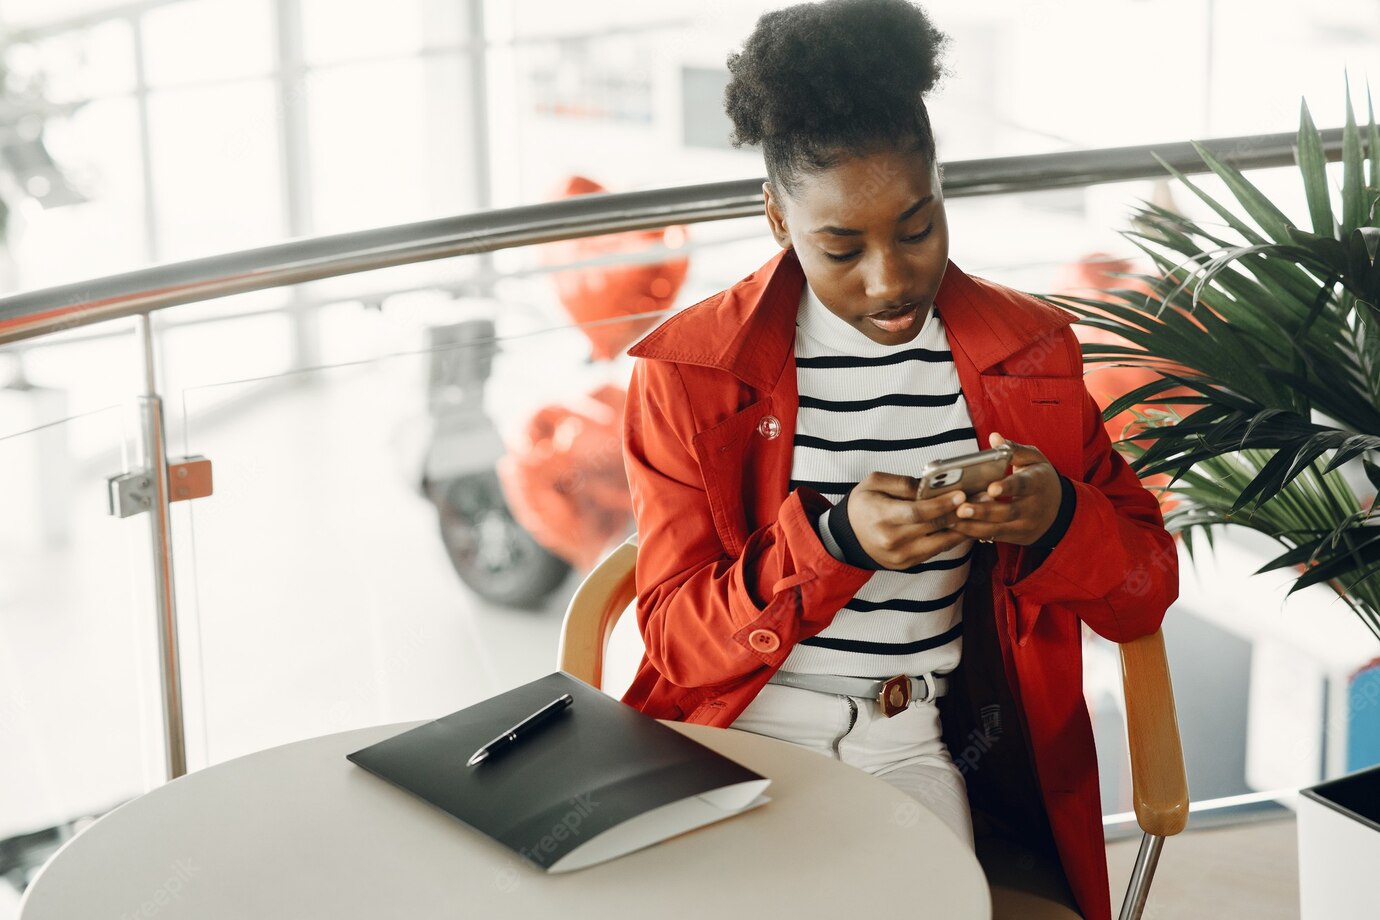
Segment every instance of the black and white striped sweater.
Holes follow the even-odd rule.
[[[976,437],[940,316],[931,309],[914,341],[897,347],[876,343],[830,312],[805,284],[798,313],[795,346],[799,398],[790,487],[810,486],[835,502],[872,470],[916,476],[927,461],[978,450]],[[877,571],[821,634],[799,642],[782,665],[783,670],[869,677],[951,671],[960,661],[962,600],[973,543],[969,541],[908,572]],[[836,558],[845,558],[827,524],[827,514],[820,522],[821,540]]]

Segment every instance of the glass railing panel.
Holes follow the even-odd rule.
[[[185,322],[196,317],[197,310],[190,316],[178,316],[182,323],[174,327],[160,328],[161,375],[170,404],[171,450],[184,447],[177,438],[184,430],[176,423],[183,409],[174,402],[188,387],[209,381],[225,379],[273,378],[296,366],[295,336],[291,314],[285,311],[237,317],[227,321]],[[212,398],[209,393],[201,411],[212,409]]]
[[[550,289],[530,301],[421,290],[376,299],[325,304],[311,316],[321,366],[265,375],[248,359],[235,375],[232,362],[169,395],[179,411],[174,442],[213,459],[216,494],[177,510],[188,693],[190,759],[194,767],[290,740],[366,724],[437,716],[554,669],[559,621],[579,574],[514,521],[495,468],[515,444],[524,448],[545,419],[589,416],[606,430],[602,464],[622,476],[616,422],[622,401],[598,402],[601,386],[622,396],[628,361],[590,362],[590,340],[562,314]],[[246,330],[244,344],[230,322],[216,336],[223,354],[247,354],[248,341],[282,356],[282,327],[274,340]],[[583,485],[534,460],[537,501],[578,493]],[[625,509],[603,531],[580,531],[585,541],[617,542],[632,526]],[[567,522],[578,528],[589,506],[576,497]],[[602,544],[564,549],[596,559]],[[377,291],[376,280],[363,275],[361,288]]]
[[[126,319],[0,347],[0,382],[10,394],[23,393],[34,387],[34,398],[11,401],[5,414],[0,417],[0,435],[11,436],[26,430],[105,410],[127,402],[136,394],[139,382],[138,357],[132,322]],[[103,437],[92,438],[84,427],[69,431],[67,437],[80,460],[89,461],[111,449],[111,442]]]
[[[127,397],[106,381],[107,403],[93,408],[72,391],[40,382],[42,369],[35,366],[33,380],[0,387],[0,615],[0,917],[12,917],[18,893],[44,860],[90,816],[97,816],[165,780],[147,514],[120,520],[107,514],[106,477],[128,469],[137,455],[137,420]],[[100,371],[86,368],[88,381]]]
[[[492,272],[483,268],[483,255],[403,264],[358,274],[327,278],[297,286],[295,300],[300,303],[317,305],[347,300],[353,300],[377,309],[384,300],[405,292],[440,290],[460,294],[486,291],[493,282]]]
[[[211,304],[186,307],[159,334],[175,450],[212,458],[216,494],[175,508],[187,691],[189,758],[193,768],[282,742],[359,725],[438,715],[554,669],[561,615],[581,574],[632,529],[617,426],[631,362],[622,352],[665,306],[690,304],[748,274],[776,250],[756,219],[703,225],[669,233],[650,248],[609,244],[541,246],[394,268],[300,286],[284,294],[305,307],[288,314],[231,318],[199,315]],[[573,270],[584,283],[601,274],[608,287],[572,313],[559,293]],[[627,275],[663,262],[681,263],[658,287]],[[658,293],[648,301],[613,302],[636,296],[639,284]]]
[[[217,319],[286,311],[291,307],[293,291],[287,288],[267,288],[195,303],[184,304],[163,313],[156,319],[162,329],[180,328]],[[176,356],[168,355],[170,359]]]

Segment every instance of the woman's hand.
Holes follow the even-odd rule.
[[[923,562],[936,555],[966,542],[970,537],[949,528],[958,522],[953,512],[965,499],[961,491],[923,500],[916,500],[919,479],[890,473],[874,472],[868,474],[849,494],[847,511],[849,522],[861,547],[876,563],[889,569],[903,570]]]
[[[990,438],[992,448],[1007,442],[1013,449],[1012,474],[989,485],[986,494],[957,506],[953,531],[975,539],[1029,545],[1044,535],[1059,514],[1062,492],[1058,472],[1037,448],[1008,441],[995,431]]]

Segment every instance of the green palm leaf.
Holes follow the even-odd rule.
[[[1213,528],[1224,525],[1245,526],[1278,541],[1286,550],[1261,567],[1260,572],[1297,568],[1303,569],[1290,592],[1318,583],[1326,584],[1359,614],[1368,627],[1380,638],[1380,580],[1371,569],[1380,563],[1380,528],[1365,525],[1366,513],[1361,510],[1345,480],[1337,473],[1322,475],[1312,470],[1277,492],[1271,499],[1243,514],[1232,510],[1236,492],[1273,459],[1268,451],[1248,451],[1236,454],[1217,456],[1199,464],[1172,490],[1179,504],[1165,516],[1167,526],[1181,535],[1191,556],[1198,550],[1194,535],[1211,537]]]
[[[1331,238],[1336,233],[1326,172],[1326,163],[1321,137],[1312,120],[1305,101],[1301,106],[1300,126],[1296,151],[1296,156],[1304,181],[1304,185],[1314,231],[1317,235]]]
[[[1050,298],[1079,316],[1079,322],[1120,337],[1082,346],[1086,363],[1134,366],[1154,370],[1155,378],[1108,404],[1105,419],[1146,403],[1168,408],[1142,414],[1118,445],[1140,475],[1167,473],[1180,504],[1166,518],[1192,551],[1220,525],[1248,526],[1270,535],[1286,548],[1265,570],[1301,567],[1294,589],[1325,582],[1380,635],[1380,530],[1343,475],[1357,464],[1380,486],[1380,401],[1380,136],[1368,88],[1366,125],[1357,125],[1349,85],[1338,191],[1334,192],[1321,138],[1306,104],[1301,105],[1296,153],[1311,229],[1303,229],[1238,169],[1199,146],[1199,156],[1227,190],[1221,201],[1165,163],[1165,168],[1223,222],[1209,225],[1147,202],[1138,208],[1125,237],[1150,258],[1155,276],[1129,276],[1130,284],[1096,298]],[[1133,285],[1151,286],[1149,297]]]
[[[1343,132],[1343,176],[1342,199],[1343,207],[1342,232],[1347,233],[1367,222],[1365,188],[1362,172],[1362,162],[1363,156],[1359,133],[1352,104],[1348,76],[1347,80],[1346,117]]]

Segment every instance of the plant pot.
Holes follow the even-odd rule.
[[[1375,869],[1380,865],[1380,767],[1374,767],[1301,790],[1297,816],[1300,884],[1301,920],[1358,920],[1376,917]]]

